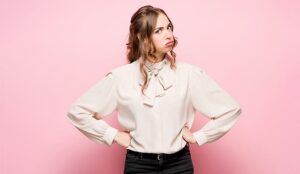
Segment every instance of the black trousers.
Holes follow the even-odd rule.
[[[126,158],[125,161],[124,174],[192,174],[194,173],[194,169],[189,148],[189,144],[187,144],[183,149],[175,153],[171,154],[155,154],[135,152],[128,149],[127,150]]]

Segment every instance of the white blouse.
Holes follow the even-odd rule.
[[[140,70],[139,59],[131,63],[113,69],[107,75],[78,98],[70,107],[67,113],[68,118],[75,127],[90,139],[98,143],[105,144],[110,146],[119,130],[109,125],[104,119],[95,119],[94,115],[99,118],[103,118],[109,115],[114,111],[118,111],[118,121],[123,130],[128,131],[132,139],[127,149],[135,151],[153,153],[173,153],[183,148],[187,144],[182,135],[184,126],[191,128],[194,120],[195,112],[198,111],[204,116],[210,119],[202,128],[192,133],[193,134],[199,146],[219,139],[231,129],[238,119],[241,112],[240,105],[224,90],[200,68],[194,65],[177,61],[175,70],[171,69],[169,60],[166,57],[163,61],[153,64],[146,62],[147,71],[149,78],[149,82],[145,90],[145,96],[141,92],[141,87],[143,83],[143,79]]]

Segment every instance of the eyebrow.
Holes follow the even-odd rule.
[[[159,27],[155,28],[155,30],[164,28],[162,27]],[[171,24],[169,21],[169,25],[168,23],[167,27],[172,25]]]

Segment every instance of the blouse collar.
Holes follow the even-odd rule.
[[[169,89],[169,88],[173,86],[172,84],[171,77],[168,75],[166,70],[168,69],[170,65],[170,60],[169,62],[168,58],[164,58],[163,60],[157,63],[153,63],[146,61],[145,64],[146,71],[148,75],[148,86],[147,84],[144,91],[145,95],[143,95],[143,103],[146,105],[150,106],[154,106],[156,97],[161,97],[165,95],[165,91]],[[141,86],[143,85],[144,81],[142,75],[140,75],[139,84]],[[141,60],[140,58],[139,61]]]

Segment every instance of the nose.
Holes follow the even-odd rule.
[[[166,32],[165,36],[167,39],[171,39],[173,36],[173,32],[170,30],[166,30]]]

